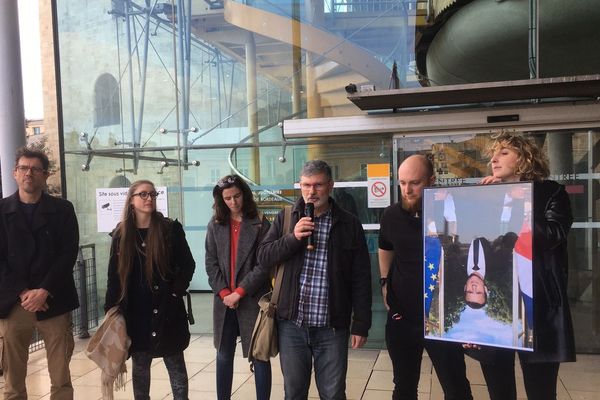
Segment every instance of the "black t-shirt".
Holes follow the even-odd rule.
[[[403,209],[400,202],[386,208],[381,220],[379,238],[379,249],[393,251],[394,255],[392,265],[388,276],[387,291],[387,302],[392,312],[401,314],[406,319],[413,321],[423,321],[423,245],[421,212],[416,216]]]
[[[20,207],[24,214],[27,220],[29,226],[32,224],[33,220],[33,216],[38,207],[39,203],[26,203],[20,202]]]

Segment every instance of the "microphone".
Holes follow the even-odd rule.
[[[312,203],[306,203],[305,206],[304,215],[310,218],[312,222],[314,219],[314,204]],[[315,249],[314,237],[312,233],[311,234],[311,235],[307,237],[307,250],[311,251]]]

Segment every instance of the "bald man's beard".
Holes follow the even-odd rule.
[[[422,200],[420,197],[418,200],[411,202],[403,198],[402,199],[402,208],[412,214],[417,213],[415,212],[420,212],[422,208]]]

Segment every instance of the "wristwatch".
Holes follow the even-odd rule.
[[[387,281],[388,278],[386,277],[381,277],[379,281],[380,282],[380,286],[382,287],[386,285]]]

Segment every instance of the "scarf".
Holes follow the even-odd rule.
[[[113,400],[113,390],[125,390],[126,370],[125,362],[128,357],[128,351],[131,341],[127,334],[126,323],[125,319],[119,311],[118,307],[114,306],[108,311],[103,321],[90,340],[85,352],[87,356],[97,364],[101,370],[102,396],[103,400]]]

